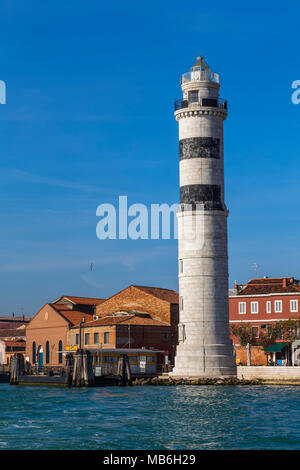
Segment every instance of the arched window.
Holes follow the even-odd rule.
[[[37,343],[33,342],[32,347],[32,363],[35,364],[36,362],[36,344]]]
[[[46,344],[46,364],[49,364],[50,354],[49,341],[47,341]]]
[[[61,340],[59,342],[59,347],[58,345],[59,351],[59,356],[58,354],[59,360],[59,364],[62,364],[63,360],[62,349],[63,351],[63,344]]]

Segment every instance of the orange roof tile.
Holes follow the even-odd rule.
[[[143,286],[134,285],[132,286],[160,299],[167,302],[172,303],[178,304],[179,302],[179,293],[173,290],[155,287]]]
[[[165,322],[151,318],[150,316],[140,316],[136,315],[128,316],[130,315],[118,316],[111,316],[113,315],[104,317],[91,321],[85,323],[83,327],[107,326],[114,325],[122,323],[122,324],[133,325],[165,326],[169,326],[169,324]]]
[[[58,304],[50,304],[52,308],[53,308],[63,317],[73,326],[75,325],[79,325],[83,318],[84,317],[86,322],[91,320],[93,319],[93,315],[87,313],[74,310],[71,310],[62,306],[62,307]]]
[[[22,330],[14,329],[0,329],[0,337],[26,337],[26,329]]]
[[[61,299],[64,298],[76,304],[97,305],[102,303],[107,299],[93,298],[84,297],[74,296],[61,296],[60,298],[55,301],[56,302]]]
[[[247,284],[242,286],[240,285],[241,289],[237,293],[238,296],[249,295],[270,294],[273,293],[295,293],[300,292],[300,288],[299,281],[294,279],[293,277],[271,278],[259,278],[250,280]]]

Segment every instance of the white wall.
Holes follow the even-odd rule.
[[[299,380],[300,383],[300,367],[273,366],[237,366],[237,375],[239,379],[251,380],[253,379],[276,380]]]
[[[5,364],[5,344],[4,342],[0,340],[0,364]]]

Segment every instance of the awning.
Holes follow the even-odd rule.
[[[266,352],[279,352],[290,343],[286,342],[276,342],[268,346],[263,350]]]

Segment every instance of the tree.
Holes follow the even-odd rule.
[[[253,340],[251,325],[250,323],[246,323],[248,324],[240,325],[231,325],[231,333],[239,339],[239,342],[241,346],[246,346],[248,343],[252,344]]]

